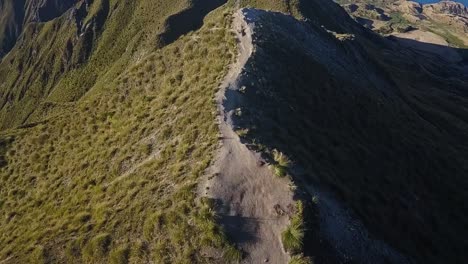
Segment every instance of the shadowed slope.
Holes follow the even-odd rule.
[[[354,263],[402,262],[386,249],[373,246],[372,239],[382,240],[417,262],[437,263],[449,260],[455,263],[461,263],[467,242],[458,233],[464,230],[465,223],[462,211],[453,208],[464,208],[467,169],[468,115],[464,106],[468,101],[466,87],[468,80],[461,70],[446,63],[442,69],[438,62],[386,41],[369,39],[367,33],[357,30],[354,35],[338,33],[279,14],[252,11],[252,21],[260,24],[254,38],[256,52],[249,61],[240,81],[245,88],[243,99],[235,108],[240,108],[243,115],[234,117],[235,129],[248,129],[249,133],[244,137],[247,143],[268,153],[276,148],[298,162],[291,172],[300,179],[307,179],[315,188],[321,186],[335,194],[342,203],[350,207],[370,232],[371,239],[366,243],[366,234],[352,235],[345,240],[328,237],[340,258],[352,257]],[[456,100],[458,107],[451,107]]]
[[[160,39],[161,45],[166,45],[171,43],[181,36],[189,32],[197,29],[201,27],[203,22],[203,19],[207,13],[216,8],[227,2],[227,0],[211,0],[207,1],[201,0],[194,0],[191,4],[191,6],[184,10],[179,13],[172,15],[166,20],[165,25],[165,32],[161,34]]]

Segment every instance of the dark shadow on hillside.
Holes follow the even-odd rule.
[[[235,129],[249,129],[242,141],[262,151],[277,149],[292,159],[295,163],[290,170],[299,186],[309,184],[322,192],[333,195],[342,207],[350,210],[348,218],[329,201],[322,200],[323,210],[306,220],[316,221],[320,217],[320,230],[311,228],[305,250],[307,254],[316,256],[319,263],[434,263],[462,263],[468,256],[465,250],[468,246],[465,217],[468,182],[468,108],[468,74],[462,69],[466,64],[466,57],[457,63],[444,61],[443,56],[417,51],[414,47],[438,49],[465,54],[466,50],[440,47],[425,43],[413,43],[413,48],[407,48],[395,41],[366,39],[357,33],[356,40],[340,40],[334,35],[319,28],[313,28],[280,14],[269,14],[255,32],[256,51],[246,65],[239,81],[242,92],[237,92],[240,104],[224,109],[243,113],[233,117]],[[311,191],[305,197],[318,193],[320,206],[320,192]],[[324,223],[323,216],[333,221]],[[337,261],[330,260],[330,256],[337,256]],[[301,168],[301,173],[296,173],[296,167]]]
[[[372,21],[372,20],[360,17],[356,17],[356,21],[363,26],[367,28],[368,28],[372,29],[374,25],[374,21]]]
[[[175,41],[181,36],[191,31],[198,30],[203,24],[203,20],[206,15],[211,11],[219,7],[228,1],[226,0],[194,0],[191,7],[178,13],[173,15],[168,18],[165,24],[165,32],[160,35],[160,45],[163,46],[170,44]]]
[[[397,43],[402,46],[413,50],[426,57],[427,58],[423,58],[429,62],[433,61],[437,61],[438,63],[443,62],[460,66],[468,66],[468,49],[458,48],[447,46],[423,42],[411,39],[402,38],[394,36],[391,36],[387,38],[395,43]]]
[[[7,159],[6,158],[6,152],[8,151],[9,147],[13,142],[14,141],[14,137],[2,136],[0,138],[0,168],[1,168],[5,167],[8,163]]]
[[[77,1],[73,0],[50,0],[48,1],[44,1],[37,11],[37,20],[40,22],[46,22],[56,18],[60,16],[74,5]]]
[[[220,215],[222,225],[225,232],[230,235],[230,240],[236,244],[249,243],[254,243],[258,239],[252,234],[255,234],[258,228],[259,222],[265,221],[260,219],[259,219],[240,216]]]

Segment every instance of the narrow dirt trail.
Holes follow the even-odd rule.
[[[221,218],[220,221],[228,236],[246,255],[241,263],[288,263],[289,255],[284,251],[281,241],[281,232],[286,229],[289,222],[288,212],[293,210],[293,195],[287,179],[276,177],[261,158],[260,153],[255,153],[242,144],[239,137],[233,130],[231,117],[235,110],[228,111],[225,109],[233,109],[242,98],[242,94],[239,90],[237,80],[251,55],[255,51],[252,43],[253,27],[246,22],[243,12],[239,10],[233,16],[233,26],[238,42],[239,53],[236,62],[230,66],[230,70],[222,83],[216,99],[219,113],[219,125],[221,136],[221,145],[214,164],[209,172],[211,176],[201,187],[201,195],[213,198],[217,201],[217,211]]]

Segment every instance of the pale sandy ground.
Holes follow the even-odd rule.
[[[234,14],[233,28],[238,40],[239,54],[236,63],[230,66],[230,70],[222,83],[217,98],[219,117],[219,125],[221,136],[221,146],[217,154],[216,160],[209,172],[211,176],[200,186],[202,195],[215,199],[219,205],[217,209],[221,223],[230,239],[246,254],[243,263],[288,263],[289,255],[284,251],[281,241],[281,232],[286,229],[289,222],[288,212],[293,204],[293,194],[289,186],[289,180],[276,177],[262,160],[260,153],[256,153],[248,149],[233,130],[231,117],[233,111],[226,112],[225,109],[233,109],[242,98],[242,94],[238,92],[228,92],[230,98],[226,98],[226,90],[238,90],[237,80],[254,49],[252,42],[253,25],[248,25],[241,10]],[[279,215],[275,209],[279,205],[287,214]]]

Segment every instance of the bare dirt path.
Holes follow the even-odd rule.
[[[214,164],[210,170],[211,177],[201,186],[201,195],[210,197],[216,200],[218,205],[217,209],[220,216],[220,221],[228,236],[245,254],[244,263],[287,263],[289,259],[288,255],[283,249],[281,242],[281,232],[286,229],[289,222],[288,213],[291,209],[293,204],[293,194],[290,189],[288,180],[276,177],[263,161],[259,153],[255,153],[242,144],[238,135],[233,131],[231,116],[235,110],[228,111],[224,109],[233,109],[242,98],[237,82],[238,77],[254,50],[252,42],[253,26],[246,22],[243,12],[239,10],[233,16],[233,29],[238,40],[239,55],[236,62],[230,66],[230,70],[222,83],[216,99],[219,113],[219,125],[221,136],[221,145]]]

